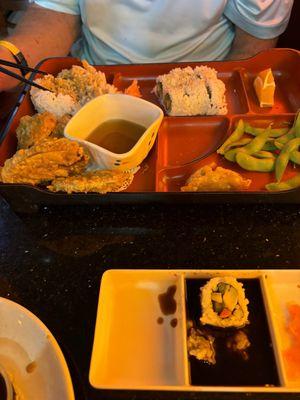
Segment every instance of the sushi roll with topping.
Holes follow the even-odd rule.
[[[244,326],[249,323],[248,318],[249,313],[247,306],[249,302],[246,298],[244,289],[242,284],[232,277],[220,277],[209,280],[201,289],[201,297],[202,315],[199,320],[203,324],[207,324],[222,328],[239,328]]]
[[[217,78],[217,71],[206,66],[199,66],[194,69],[190,67],[182,68],[176,68],[172,70],[167,74],[161,75],[157,77],[156,84],[154,90],[161,103],[164,107],[168,115],[177,116],[210,115],[222,115],[227,113],[227,107],[225,97],[225,85],[221,80]]]

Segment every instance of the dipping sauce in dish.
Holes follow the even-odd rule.
[[[120,154],[125,153],[131,150],[146,130],[144,126],[138,124],[127,120],[121,119],[112,119],[104,122],[93,130],[86,138],[85,140],[89,142],[93,143],[114,153]]]

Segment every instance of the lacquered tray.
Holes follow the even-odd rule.
[[[287,393],[300,392],[300,377],[296,380],[291,379],[287,372],[287,366],[284,353],[290,342],[286,328],[288,319],[287,306],[291,301],[300,305],[300,270],[260,270],[221,270],[109,270],[102,276],[89,378],[91,385],[98,389],[180,390],[187,391],[242,392]],[[193,319],[198,320],[200,309],[199,288],[211,278],[219,276],[233,276],[244,284],[246,296],[249,300],[249,324],[244,328],[251,343],[247,360],[242,360],[240,355],[231,354],[225,359],[220,358],[220,347],[216,347],[216,365],[209,365],[187,354],[187,321]],[[161,295],[173,302],[173,310],[164,314],[161,299]],[[229,375],[234,370],[235,377]]]
[[[215,152],[232,131],[238,119],[242,118],[246,121],[266,124],[271,121],[278,127],[283,121],[292,122],[296,112],[300,107],[300,52],[290,49],[273,49],[246,60],[236,61],[188,63],[103,66],[96,67],[106,74],[108,82],[113,82],[120,89],[127,87],[134,78],[138,80],[143,98],[157,104],[158,100],[152,91],[157,76],[166,73],[175,67],[195,66],[203,64],[215,68],[226,86],[226,96],[228,104],[228,114],[224,116],[165,117],[159,131],[155,146],[142,164],[131,185],[125,192],[104,195],[92,194],[76,194],[52,193],[47,190],[27,185],[13,184],[0,184],[0,193],[15,206],[50,204],[99,204],[112,203],[183,202],[259,202],[296,203],[300,202],[300,188],[284,192],[270,193],[266,191],[265,184],[274,180],[274,176],[269,173],[248,172],[227,161]],[[246,178],[252,178],[252,183],[249,190],[241,192],[209,192],[187,193],[180,192],[180,188],[195,170],[213,161],[222,166],[239,172]],[[15,130],[22,116],[35,113],[27,91],[20,98],[18,107],[14,111],[1,137],[0,156],[0,165],[16,151]],[[275,102],[273,108],[260,108],[253,87],[253,81],[258,72],[269,67],[272,68],[276,83]],[[55,75],[64,68],[69,68],[74,64],[80,64],[75,58],[50,58],[41,62],[37,67]],[[284,178],[287,179],[296,171],[289,165]]]

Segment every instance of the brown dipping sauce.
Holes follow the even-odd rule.
[[[176,327],[178,322],[177,318],[175,318],[171,320],[170,323],[171,327],[175,328]]]
[[[176,285],[169,286],[166,292],[159,295],[158,294],[158,299],[161,311],[164,315],[170,315],[175,313],[177,308],[177,303],[174,297],[177,287]]]
[[[112,119],[102,123],[102,124],[97,127],[89,134],[85,140],[89,142],[93,143],[106,149],[114,153],[120,154],[125,153],[131,150],[146,130],[144,126],[138,124],[127,120],[119,119]]]

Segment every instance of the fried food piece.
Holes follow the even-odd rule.
[[[227,348],[231,350],[240,354],[244,360],[248,360],[249,359],[249,355],[247,350],[250,346],[251,344],[247,335],[244,331],[240,330],[238,330],[235,334],[227,339],[226,344]]]
[[[36,114],[32,116],[27,115],[21,118],[18,128],[16,129],[16,133],[18,140],[18,147],[24,149],[29,147],[33,145],[39,141],[46,138],[50,136],[54,129],[57,123],[57,120],[55,116],[48,112],[45,112],[41,114]]]
[[[1,172],[1,178],[4,183],[25,183],[35,185],[51,181],[56,178],[61,177],[66,177],[73,173],[81,173],[85,168],[89,160],[89,157],[81,146],[77,142],[69,140],[65,138],[53,138],[41,142],[27,149],[19,149],[14,156],[5,162]]]
[[[134,176],[133,172],[125,171],[98,170],[96,171],[87,172],[79,176],[72,176],[65,178],[58,178],[52,181],[51,185],[47,187],[50,191],[56,192],[63,191],[68,193],[77,192],[94,192],[104,194],[108,192],[117,192],[125,190],[132,182]]]
[[[210,364],[215,364],[216,360],[215,356],[216,356],[214,344],[214,338],[210,335],[206,334],[199,329],[191,328],[190,333],[187,340],[187,348],[190,355],[195,357],[199,360],[205,361]]]
[[[65,115],[59,119],[54,115],[46,111],[45,112],[31,116],[28,115],[21,118],[18,128],[16,129],[16,133],[18,140],[18,149],[25,149],[30,147],[45,139],[52,137],[62,137],[64,128],[71,116]]]
[[[251,179],[244,179],[241,175],[236,172],[226,169],[219,167],[214,163],[201,168],[194,173],[190,177],[187,181],[185,186],[181,187],[181,191],[186,192],[213,191],[235,191],[244,190],[248,189],[251,183]]]

